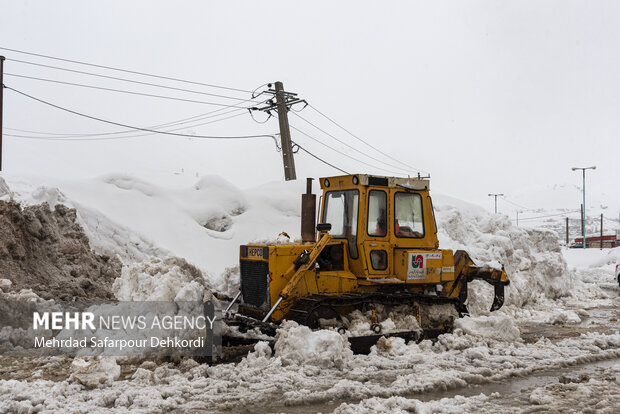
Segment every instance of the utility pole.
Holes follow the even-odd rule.
[[[288,119],[288,107],[287,107],[283,83],[279,81],[275,83],[278,116],[280,131],[282,152],[285,176],[285,180],[296,180],[296,173],[293,153],[290,134],[290,129]]]
[[[519,212],[517,209],[516,214],[516,226],[518,227]]]
[[[278,81],[274,85],[268,84],[268,90],[260,93],[263,94],[269,94],[275,96],[275,100],[269,99],[266,106],[260,108],[256,107],[250,108],[250,110],[266,112],[270,116],[272,116],[272,111],[276,111],[279,123],[282,155],[284,170],[285,180],[296,180],[296,172],[294,159],[293,144],[291,139],[290,128],[288,120],[288,112],[292,106],[298,103],[304,103],[307,105],[306,101],[298,98],[296,93],[288,92],[285,91],[282,82]]]
[[[578,170],[582,170],[583,176],[583,184],[582,191],[583,195],[582,214],[582,231],[584,239],[583,240],[583,247],[585,250],[586,246],[585,232],[586,216],[586,210],[585,183],[585,171],[588,169],[596,170],[596,166],[591,166],[593,167],[573,167],[572,170],[574,171]]]
[[[584,212],[583,204],[581,204],[581,227],[583,240],[582,238],[582,244],[584,249],[586,248],[585,229],[584,220],[584,216],[583,212]]]
[[[500,196],[504,196],[504,194],[488,194],[488,196],[493,196],[495,200],[495,214],[497,214],[497,197]]]
[[[603,213],[601,213],[600,226],[600,248],[602,251],[603,247]]]
[[[5,57],[0,55],[0,171],[2,171],[2,150],[3,142],[2,144],[3,134],[3,94],[4,86],[3,81],[4,63]]]
[[[570,218],[566,217],[566,245],[569,246],[569,219]]]

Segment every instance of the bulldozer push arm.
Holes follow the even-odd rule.
[[[305,272],[309,270],[314,266],[317,259],[323,250],[332,239],[328,232],[329,228],[323,228],[319,226],[319,239],[309,251],[305,250],[300,254],[287,271],[284,276],[289,281],[281,291],[278,300],[263,319],[263,322],[267,322],[273,313],[282,301],[290,298]]]
[[[504,302],[504,287],[509,284],[508,277],[502,265],[502,270],[476,266],[467,252],[459,250],[454,253],[455,273],[458,275],[450,292],[450,296],[457,292],[459,299],[461,309],[458,310],[462,314],[469,314],[465,304],[468,294],[468,283],[476,279],[482,280],[494,286],[494,299],[490,311],[492,312],[501,308]]]

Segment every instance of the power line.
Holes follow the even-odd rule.
[[[75,133],[58,133],[35,131],[11,128],[6,128],[4,129],[20,132],[43,135],[47,135],[49,139],[56,138],[60,139],[76,137],[76,138],[87,137],[98,137],[131,133],[136,131],[130,130],[118,132],[84,133],[85,134]],[[243,115],[245,115],[245,111],[231,116],[193,125],[190,125],[178,128],[170,129],[167,131],[176,131],[188,128],[193,128],[229,119]],[[196,122],[200,119],[196,119],[192,121],[180,122],[174,122],[157,126],[148,127],[148,129],[154,129],[163,126],[171,126],[180,125],[192,122]],[[200,118],[202,119],[206,119],[231,113],[241,111],[241,109],[234,109],[234,110],[211,116]],[[8,136],[33,139],[38,138],[35,136],[16,135],[4,134]],[[149,134],[132,135],[131,137],[153,135],[153,133],[147,133]],[[114,139],[123,138],[123,136],[119,137],[115,137]]]
[[[4,134],[5,136],[28,139],[39,140],[62,141],[88,141],[111,140],[117,140],[141,137],[154,135],[159,133],[163,133],[181,130],[214,123],[245,115],[245,113],[238,114],[212,121],[203,123],[189,127],[182,127],[158,132],[130,135],[108,137],[102,137],[101,135],[91,134],[82,135],[76,134],[71,137],[63,136],[36,136],[28,135],[8,134]],[[194,135],[187,134],[189,136],[194,137]]]
[[[543,218],[559,216],[565,215],[573,213],[579,212],[579,210],[571,210],[573,211],[569,211],[561,213],[547,215],[535,217],[519,218],[519,221],[530,220],[538,219]]]
[[[290,128],[291,128],[302,134],[307,137],[323,146],[333,151],[342,155],[355,161],[377,169],[394,173],[394,172],[369,164],[365,162],[340,151],[337,149],[323,142],[303,131],[290,124]],[[274,117],[279,118],[275,114]]]
[[[157,75],[136,71],[95,64],[74,60],[67,59],[40,54],[2,47],[0,47],[0,50],[4,50],[27,55],[40,57],[60,61],[83,65],[117,71],[139,75],[168,80],[203,86],[227,90],[248,93],[252,93],[252,91],[218,85],[205,83],[186,80],[172,77]]]
[[[150,129],[154,129],[171,126],[181,125],[232,113],[242,110],[246,110],[250,107],[245,107],[224,111],[228,108],[221,108],[194,116],[148,127]],[[124,134],[135,132],[131,130],[85,134],[56,133],[35,131],[10,128],[5,127],[5,129],[14,131],[47,135],[64,136],[68,138],[74,136],[78,137],[91,136],[98,136]],[[242,104],[251,100],[250,99],[241,99],[235,104]],[[204,125],[204,124],[190,125],[187,127],[192,127]],[[221,112],[220,115],[216,113]]]
[[[264,137],[275,138],[274,135],[266,134],[247,135],[237,136],[217,136],[195,135],[184,134],[169,132],[159,131],[146,128],[137,127],[117,122],[107,120],[82,113],[66,108],[59,106],[35,97],[7,86],[4,87],[21,95],[31,99],[66,112],[74,114],[83,117],[109,124],[131,129],[160,134],[167,135],[193,138],[208,139],[239,139],[260,138]]]
[[[522,208],[526,210],[534,211],[533,210],[533,209],[528,208],[519,204],[512,202],[508,200],[504,197],[502,198],[500,198],[504,201],[517,207]]]
[[[331,118],[322,112],[312,105],[308,104],[311,108],[344,131],[353,137],[362,142],[374,150],[406,167],[411,169],[425,173],[430,175],[428,171],[421,170],[415,167],[405,163],[386,153],[377,148],[365,140],[361,138],[354,134]]]
[[[293,144],[306,153],[311,156],[323,163],[345,174],[349,175],[350,173],[326,161],[312,153],[300,145],[294,142],[292,142]]]
[[[6,59],[14,62],[54,69],[69,72],[109,79],[121,81],[143,85],[167,89],[204,95],[228,99],[237,100],[240,98],[224,95],[211,93],[200,91],[157,84],[116,77],[89,72],[82,71],[37,63],[14,59]],[[259,103],[259,101],[253,101],[250,102]]]
[[[172,100],[194,103],[233,108],[246,108],[233,105],[224,104],[211,102],[194,100],[182,98],[151,94],[139,92],[116,89],[76,83],[43,78],[29,76],[16,74],[5,73],[4,75],[9,76],[28,79],[48,82],[67,85],[114,92],[128,94]]]
[[[615,219],[610,219],[604,216],[603,215],[603,219],[610,222],[617,224],[620,223],[620,221]]]
[[[395,174],[399,174],[394,172],[365,162],[349,155],[336,149],[311,136],[305,132],[297,128],[291,124],[290,127],[295,130],[316,142],[326,147],[331,150],[340,154],[359,163],[364,164],[373,168],[389,172]]]
[[[381,160],[371,156],[363,152],[341,140],[312,123],[306,119],[294,112],[293,113],[294,115],[301,119],[315,128],[320,131],[337,141],[349,148],[369,158],[382,163],[391,167],[404,171],[411,171],[397,166],[385,162]],[[384,170],[387,171],[389,170]]]

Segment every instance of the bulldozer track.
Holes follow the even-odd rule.
[[[460,314],[460,302],[458,298],[442,296],[430,295],[408,292],[396,292],[392,293],[378,292],[371,292],[367,293],[351,293],[343,295],[315,295],[305,298],[299,299],[287,315],[287,319],[315,328],[310,322],[313,314],[322,308],[331,308],[337,313],[336,308],[356,307],[356,309],[360,309],[365,306],[376,304],[392,306],[422,304],[434,305],[443,304],[453,304]]]
[[[378,304],[390,306],[426,304],[425,305],[453,304],[458,311],[460,303],[458,298],[399,291],[401,292],[381,292],[353,293],[342,295],[316,295],[299,299],[288,313],[286,318],[316,330],[319,326],[312,326],[314,321],[319,317],[328,319],[332,316],[340,318],[338,308],[345,308],[362,309],[366,306],[370,306]],[[383,335],[372,335],[357,337],[350,337],[351,346],[355,353],[368,353],[369,349],[382,336],[398,336],[408,340],[419,340],[433,338],[450,330],[445,328],[425,329],[418,331],[399,332]],[[223,340],[223,352],[222,359],[214,363],[222,363],[235,361],[252,350],[253,346],[259,339],[236,337],[228,337]],[[227,322],[251,328],[259,328],[263,333],[275,337],[277,325],[241,315],[235,315],[235,317]],[[273,348],[275,338],[267,341]],[[330,308],[333,313],[329,314]]]

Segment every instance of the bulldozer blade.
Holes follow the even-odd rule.
[[[403,338],[406,342],[413,341],[418,343],[425,339],[436,339],[439,335],[451,332],[451,330],[443,329],[425,329],[421,331],[406,331],[382,334],[362,336],[349,337],[348,340],[351,345],[351,349],[354,354],[361,354],[366,355],[370,353],[372,347],[378,342],[380,338],[385,337],[385,338],[396,337]]]
[[[354,354],[369,354],[372,347],[378,342],[381,337],[399,337],[405,339],[407,342],[412,340],[419,341],[423,334],[419,331],[407,331],[405,332],[399,332],[391,334],[382,334],[362,336],[348,337],[348,340],[351,345],[351,349]]]
[[[406,331],[372,335],[348,337],[347,339],[349,342],[353,353],[366,355],[370,353],[372,346],[376,345],[380,338],[385,337],[385,338],[396,337],[403,338],[406,342],[413,341],[420,342],[425,339],[436,339],[439,335],[452,331],[445,329],[423,329],[425,330]],[[250,346],[260,341],[258,339],[235,337],[225,337],[222,341],[224,349],[237,347]],[[270,340],[266,341],[273,350],[275,345],[275,338]],[[252,348],[246,348],[245,353],[249,352]]]
[[[495,284],[494,287],[494,293],[495,291],[493,303],[490,310],[491,312],[495,311],[499,309],[503,306],[504,302],[504,284]]]

